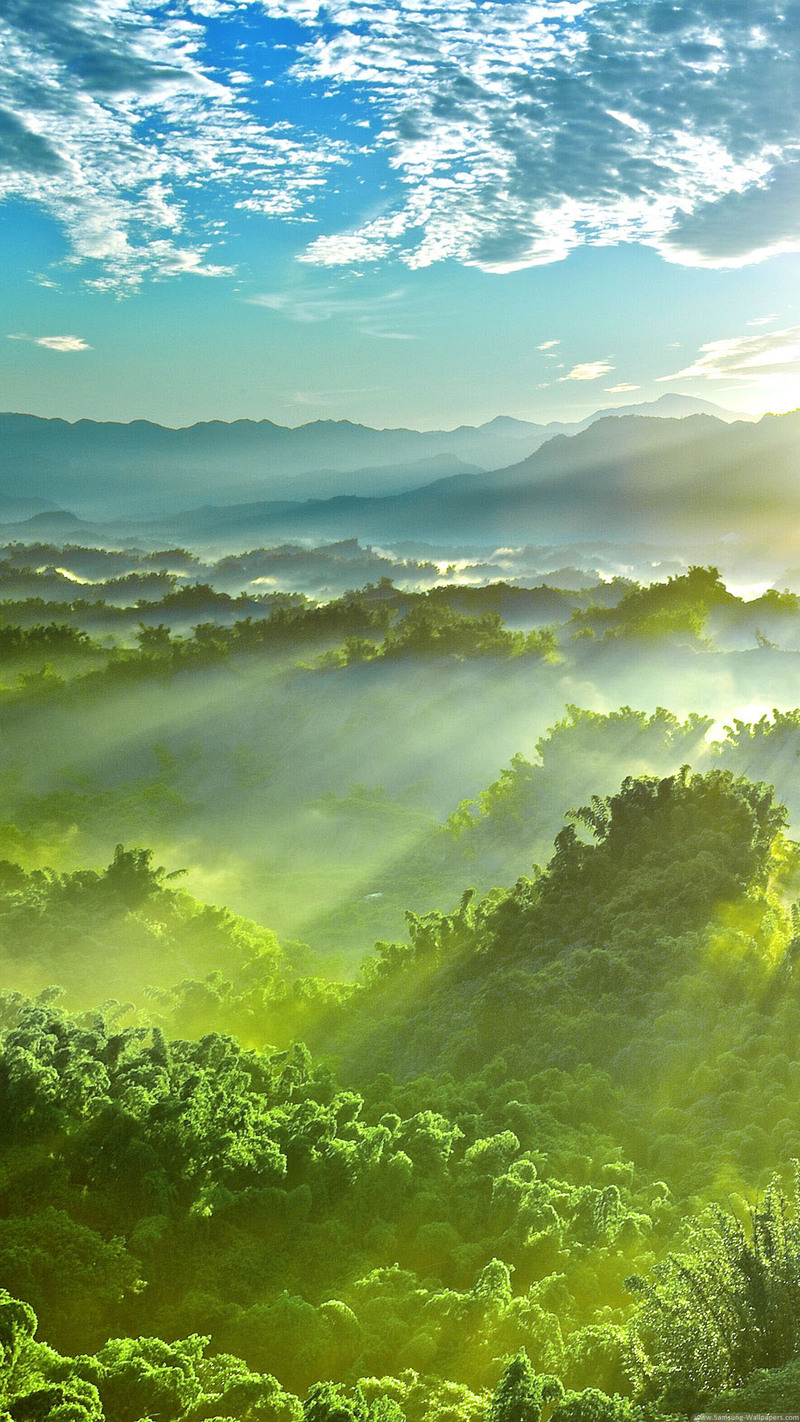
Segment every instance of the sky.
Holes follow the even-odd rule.
[[[448,0],[168,0],[2,0],[0,7],[0,408],[68,419],[151,420],[176,427],[207,419],[265,418],[290,426],[317,419],[348,419],[380,427],[448,428],[504,415],[545,423],[680,392],[751,414],[798,408],[800,395],[800,0]]]

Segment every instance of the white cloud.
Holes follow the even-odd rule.
[[[715,340],[701,346],[699,354],[692,364],[669,375],[658,377],[659,383],[678,379],[739,380],[746,382],[791,371],[800,367],[800,324],[785,329],[756,335]]]
[[[570,381],[586,382],[595,380],[609,373],[614,367],[609,361],[605,360],[589,362],[576,365],[565,375],[559,378],[559,382]]]
[[[773,323],[778,317],[776,312],[767,316],[750,320],[745,324],[749,327],[760,327]]]
[[[614,394],[629,393],[642,388],[638,385],[624,382],[611,387],[604,387],[604,393],[610,393]]]
[[[397,256],[414,268],[449,258],[499,272],[557,260],[582,243],[644,242],[655,247],[671,262],[729,267],[800,247],[800,128],[796,100],[800,51],[800,5],[772,0],[697,0],[680,6],[666,0],[550,0],[546,6],[529,0],[413,0],[396,7],[379,0],[261,0],[268,15],[296,20],[310,31],[292,70],[297,81],[325,85],[332,94],[356,86],[371,93],[384,118],[381,143],[405,190],[381,217],[312,242],[305,259],[328,265]]]
[[[710,268],[740,268],[776,255],[800,251],[800,165],[796,133],[772,150],[767,143],[763,155],[764,171],[751,181],[740,181],[710,201],[701,199],[692,209],[679,216],[658,246],[668,260]]]
[[[82,338],[72,335],[30,336],[24,333],[15,333],[9,335],[8,339],[23,340],[51,350],[63,353],[69,353],[90,350],[93,348]]]
[[[337,266],[380,261],[391,254],[398,239],[402,237],[406,224],[403,214],[395,214],[390,216],[378,218],[366,224],[359,233],[343,233],[319,237],[313,240],[299,260],[312,264],[324,266]]]
[[[58,220],[68,239],[71,262],[84,264],[94,285],[124,290],[150,278],[187,274],[218,277],[230,268],[207,259],[206,215],[209,200],[285,216],[307,215],[309,201],[332,163],[339,162],[344,149],[324,136],[308,141],[283,125],[261,123],[254,117],[247,94],[240,92],[244,72],[229,74],[225,83],[204,67],[205,22],[232,17],[240,4],[181,0],[168,9],[154,0],[59,0],[59,4],[6,5],[0,24],[0,197],[38,203]]]
[[[54,6],[9,0],[0,23],[0,195],[40,204],[61,223],[74,258],[100,286],[130,287],[149,277],[222,274],[229,268],[208,254],[219,218],[238,211],[282,219],[312,219],[333,165],[350,164],[355,182],[373,173],[376,153],[392,172],[381,202],[345,229],[333,214],[301,255],[306,264],[329,267],[398,259],[414,269],[449,259],[498,273],[560,260],[580,244],[646,243],[674,263],[733,267],[800,248],[800,116],[796,100],[800,62],[800,0],[546,0],[325,0],[95,0],[59,0]],[[295,53],[276,43],[289,68],[261,75],[256,51],[273,40],[268,22],[289,20],[298,27]],[[331,137],[351,99],[368,104],[375,123],[352,146]],[[212,26],[242,27],[235,68],[211,70]],[[315,133],[286,120],[302,110],[305,90],[321,114]],[[254,45],[251,29],[256,18],[265,29]]]
[[[541,351],[547,351],[561,344],[560,339],[553,339],[542,343],[537,346],[537,349]]]

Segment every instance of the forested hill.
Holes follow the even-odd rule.
[[[338,984],[305,976],[264,930],[193,902],[146,851],[118,848],[106,870],[58,874],[1,865],[0,914],[6,954],[17,940],[63,975],[150,938],[178,965],[204,950],[227,968],[91,1011],[60,1012],[55,988],[31,1000],[9,991],[0,999],[0,1270],[9,1295],[0,1296],[1,1385],[9,1418],[83,1422],[105,1418],[306,1422],[537,1422],[544,1407],[556,1422],[647,1422],[765,1396],[789,1405],[797,1395],[799,1222],[790,1178],[773,1183],[752,1225],[743,1199],[800,1151],[800,1077],[792,1064],[800,1023],[796,984],[800,850],[784,837],[786,814],[770,789],[719,769],[700,775],[685,769],[673,776],[628,778],[617,791],[570,813],[545,870],[474,902],[467,889],[454,913],[409,914],[407,943],[379,945],[358,982]],[[702,1209],[723,1198],[728,1208],[713,1226]],[[34,1312],[48,1345],[33,1342]]]
[[[333,549],[256,549],[204,565],[190,552],[8,546],[2,558],[0,904],[0,1422],[647,1422],[729,1411],[800,1411],[800,1220],[792,1160],[800,1155],[800,882],[797,675],[800,599],[774,586],[748,601],[711,567],[692,566],[651,584],[574,573],[564,583],[461,585],[433,563],[405,561],[348,542]],[[318,585],[358,573],[367,584],[316,600],[275,583],[301,569]]]
[[[762,1072],[754,1065],[762,1038],[778,1030],[786,1049],[794,1031],[796,1009],[794,976],[798,923],[784,905],[797,883],[797,849],[783,838],[784,811],[769,788],[718,770],[700,776],[683,769],[676,777],[628,779],[617,793],[576,811],[559,835],[548,868],[477,901],[466,891],[455,913],[408,914],[408,943],[381,943],[366,965],[366,981],[350,1001],[334,1039],[354,1079],[383,1070],[402,1080],[427,1070],[461,1075],[483,1070],[499,1053],[512,1080],[538,1078],[544,1100],[549,1079],[587,1072],[601,1094],[588,1108],[591,1120],[613,1122],[615,1136],[639,1160],[685,1189],[690,1179],[700,1188],[720,1173],[769,1169],[781,1134],[794,1116],[790,1101],[765,1109]],[[731,1098],[718,1059],[729,1053],[748,1059],[750,1070]],[[670,1102],[671,1129],[652,1134],[653,1113]]]

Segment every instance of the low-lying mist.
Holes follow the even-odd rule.
[[[186,886],[201,899],[227,904],[288,938],[305,940],[332,967],[351,969],[376,938],[402,933],[404,909],[426,910],[474,882],[483,889],[547,860],[566,809],[613,789],[626,774],[669,773],[688,761],[696,768],[722,763],[775,782],[800,828],[800,796],[790,772],[796,734],[727,745],[724,726],[798,704],[798,653],[762,642],[743,651],[719,650],[695,639],[580,638],[562,642],[553,658],[420,656],[326,665],[241,656],[160,675],[78,680],[56,695],[32,694],[9,702],[1,712],[7,747],[3,768],[5,857],[66,868],[107,863],[116,843],[147,845],[169,869],[187,868]],[[543,768],[522,822],[488,844],[474,834],[455,838],[436,827],[507,773],[515,755]],[[685,738],[657,719],[654,731],[617,712],[627,705],[649,718],[662,706],[682,723],[698,715],[703,725]],[[571,705],[602,719],[568,726],[549,736]]]
[[[800,1155],[797,958],[800,935],[800,598],[735,547],[725,567],[652,546],[368,547],[232,549],[203,562],[198,551],[9,546],[0,561],[5,593],[0,624],[0,1214],[1,1313],[39,1349],[41,1387],[10,1404],[10,1415],[81,1416],[119,1415],[357,1422],[379,1422],[486,1421],[512,1372],[574,1391],[551,1422],[638,1422],[697,1415],[710,1397],[704,1354],[687,1387],[685,1356],[663,1375],[649,1320],[660,1306],[669,1332],[684,1279],[708,1277],[708,1251],[688,1271],[667,1262],[710,1203],[733,1207],[728,1228],[744,1278],[752,1261],[733,1225],[753,1198],[767,1199],[758,1217],[787,1230],[786,1162]],[[628,1365],[647,1345],[666,1400],[651,1407]],[[34,1309],[47,1342],[76,1355],[73,1361],[33,1342]],[[713,1303],[685,1324],[704,1338]]]

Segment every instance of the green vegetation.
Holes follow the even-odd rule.
[[[39,952],[85,1001],[93,990],[77,964],[92,964],[100,996],[111,971],[87,933],[113,938],[128,959],[137,932],[160,938],[167,977],[175,954],[219,963],[208,975],[100,1008],[60,1010],[50,989],[33,999],[6,992],[0,1048],[1,1271],[10,1295],[31,1307],[59,1358],[30,1349],[38,1387],[77,1388],[76,1378],[112,1397],[116,1369],[182,1368],[191,1381],[172,1415],[233,1379],[260,1408],[351,1409],[356,1417],[423,1414],[445,1385],[456,1416],[527,1415],[538,1406],[627,1417],[643,1407],[683,1413],[796,1357],[797,1203],[774,1182],[752,1216],[752,1237],[728,1214],[703,1227],[700,1212],[724,1178],[736,1198],[768,1184],[770,1171],[800,1148],[797,1075],[789,1068],[788,1039],[800,1030],[792,973],[797,918],[781,906],[798,879],[797,852],[783,837],[785,814],[768,789],[721,771],[627,780],[618,792],[574,813],[546,870],[475,903],[467,892],[455,913],[409,914],[407,944],[379,944],[361,979],[346,986],[303,977],[264,931],[193,903],[144,852],[118,848],[106,871],[57,875],[3,866],[4,955],[26,925],[25,962]],[[700,1328],[685,1299],[718,1329]],[[687,1228],[687,1263],[674,1256]]]
[[[0,846],[0,1422],[662,1422],[706,1412],[795,1411],[800,1403],[800,996],[800,810],[794,595],[772,592],[749,604],[726,590],[715,568],[695,568],[647,588],[623,580],[573,591],[508,585],[398,590],[377,556],[344,544],[324,567],[365,559],[374,580],[326,599],[246,587],[266,566],[312,566],[322,550],[263,550],[203,564],[189,555],[8,548],[1,580],[20,597],[0,626],[3,819]],[[52,604],[55,587],[90,577],[93,598]],[[586,709],[639,686],[646,709]],[[47,582],[47,618],[28,617],[36,579]],[[782,709],[760,712],[766,673]],[[726,691],[692,701],[717,676]]]

